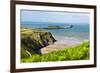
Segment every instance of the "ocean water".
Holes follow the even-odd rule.
[[[83,23],[76,23],[78,24],[74,23],[57,23],[43,22],[21,22],[21,27],[30,28],[45,28],[51,25],[58,25],[64,27],[68,26],[69,25],[73,25],[73,27],[72,28],[64,29],[55,29],[51,30],[47,29],[43,29],[45,30],[52,33],[52,34],[55,38],[56,39],[58,37],[69,38],[67,37],[72,38],[74,38],[80,40],[89,40],[89,24]]]

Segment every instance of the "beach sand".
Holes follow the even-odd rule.
[[[78,45],[82,43],[82,40],[79,40],[75,38],[65,37],[57,36],[53,36],[55,37],[57,41],[53,44],[47,46],[43,48],[41,48],[41,52],[42,54],[46,54],[50,52],[63,49],[73,47]]]

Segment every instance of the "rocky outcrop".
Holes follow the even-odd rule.
[[[50,29],[48,30],[57,29],[68,29],[73,27],[73,25],[66,25],[66,27],[61,26],[57,25],[50,25],[50,26],[43,28],[37,28],[40,29]]]
[[[27,57],[31,57],[31,54],[41,54],[41,53],[40,49],[48,45],[52,44],[56,41],[50,32],[40,30],[36,29],[26,29],[22,28],[21,31],[21,57],[23,58]]]

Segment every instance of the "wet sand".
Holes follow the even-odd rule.
[[[82,41],[74,38],[65,37],[55,36],[55,37],[57,41],[53,44],[47,46],[41,49],[41,53],[44,54],[46,54],[50,52],[63,49],[73,47],[78,45],[82,43]]]

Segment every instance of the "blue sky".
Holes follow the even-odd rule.
[[[89,13],[82,13],[68,12],[60,12],[46,11],[36,11],[32,10],[34,11],[30,10],[21,10],[21,21],[24,22],[24,21],[27,22],[51,22],[64,23],[89,23],[90,18],[89,17]]]

